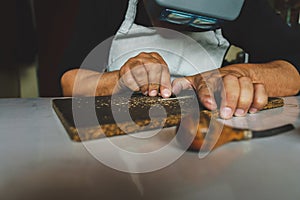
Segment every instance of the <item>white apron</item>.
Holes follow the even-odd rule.
[[[151,28],[138,25],[134,23],[136,14],[138,0],[129,0],[128,8],[126,14],[125,19],[114,38],[110,49],[108,65],[108,71],[112,71],[120,69],[125,62],[130,58],[135,56],[142,52],[156,52],[160,54],[167,63],[172,78],[183,76],[188,76],[218,68],[221,66],[225,53],[229,46],[228,41],[223,37],[220,29],[214,31],[196,32],[184,32],[184,34],[176,31],[162,28]]]

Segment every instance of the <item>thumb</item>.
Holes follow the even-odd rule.
[[[192,89],[192,85],[187,79],[183,77],[184,78],[178,78],[174,80],[173,79],[172,86],[172,93],[176,95],[180,93],[182,90],[191,89]]]

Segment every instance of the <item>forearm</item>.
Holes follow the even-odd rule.
[[[300,76],[298,72],[295,67],[291,64],[285,61],[278,60],[272,62],[260,64],[237,64],[228,66],[223,69],[226,70],[234,70],[239,69],[240,73],[251,78],[253,83],[260,83],[264,85],[267,93],[269,97],[280,96],[289,96],[294,95],[298,93],[300,89]]]
[[[63,91],[63,96],[102,96],[109,95],[113,94],[114,90],[116,85],[119,79],[119,71],[100,73],[95,71],[78,69],[74,69],[67,72],[62,76],[61,80],[61,84]]]

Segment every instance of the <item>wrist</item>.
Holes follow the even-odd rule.
[[[119,70],[115,70],[117,71],[106,72],[99,75],[98,76],[98,80],[96,92],[96,96],[104,96],[111,95],[114,93],[120,92],[119,91],[119,78],[120,80]]]

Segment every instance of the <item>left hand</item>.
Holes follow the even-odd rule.
[[[220,105],[220,116],[225,119],[230,119],[233,115],[238,116],[245,116],[247,112],[254,113],[262,109],[267,104],[268,96],[264,84],[254,82],[247,70],[242,70],[237,67],[231,67],[227,68],[226,67],[206,72],[183,78],[175,79],[172,84],[173,93],[178,94],[182,89],[194,88],[198,95],[199,101],[207,108],[211,110],[217,109],[219,103]],[[220,97],[220,101],[216,101],[218,97]]]
[[[127,60],[124,65],[120,68],[119,73],[120,78],[117,91],[122,89],[122,88],[126,87],[134,91],[141,91],[144,95],[155,96],[160,95],[165,98],[170,97],[171,95],[171,85],[170,74],[167,63],[165,61],[157,52],[142,52],[138,54],[138,55]]]

